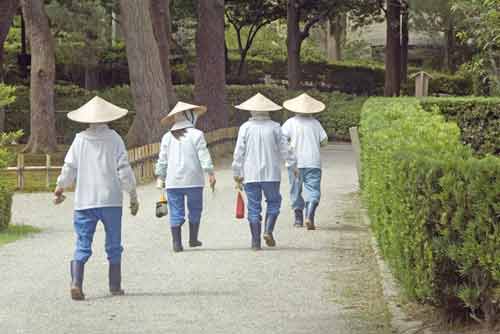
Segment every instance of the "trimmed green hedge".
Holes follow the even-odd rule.
[[[491,156],[481,159],[474,157],[471,149],[460,142],[460,130],[455,123],[445,121],[444,117],[436,113],[425,112],[417,99],[407,98],[395,99],[373,98],[365,103],[362,112],[361,126],[363,198],[367,206],[373,229],[383,253],[407,294],[417,300],[445,307],[449,311],[473,312],[477,317],[491,320],[498,315],[500,301],[500,158]]]
[[[422,107],[427,111],[431,111],[436,108],[449,120],[457,122],[462,131],[462,138],[463,142],[470,145],[474,151],[480,154],[489,154],[500,155],[500,98],[477,98],[426,98],[421,101]]]
[[[13,194],[11,189],[8,189],[8,187],[0,183],[0,231],[3,230],[8,227],[11,217],[11,212],[12,198]]]
[[[313,90],[308,93],[323,101],[329,108],[318,116],[332,140],[349,140],[348,128],[359,124],[359,116],[364,97],[355,97],[340,93],[322,93]],[[91,92],[72,85],[67,86],[57,85],[56,89],[55,102],[56,110],[65,111],[76,109],[97,94],[114,103],[130,110],[134,109],[133,100],[128,86],[117,87],[98,92]],[[249,98],[259,91],[278,103],[282,103],[286,99],[296,96],[300,92],[290,92],[281,86],[264,85],[242,86],[234,85],[227,88],[227,101],[229,106],[231,126],[238,126],[248,119],[249,113],[236,110],[233,106]],[[6,121],[6,126],[8,131],[23,129],[25,134],[24,141],[29,135],[29,93],[27,87],[22,86],[17,88],[17,101],[9,106]],[[56,113],[56,126],[59,143],[69,144],[77,132],[83,130],[85,126],[68,120],[65,113]],[[132,113],[126,117],[111,124],[111,126],[125,137],[134,117]],[[175,86],[179,100],[193,101],[193,86],[187,85]],[[272,113],[272,118],[281,123],[289,117],[286,111]]]

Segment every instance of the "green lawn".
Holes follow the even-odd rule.
[[[0,246],[10,243],[28,236],[33,234],[41,232],[41,229],[32,226],[26,225],[10,225],[7,229],[0,231]]]

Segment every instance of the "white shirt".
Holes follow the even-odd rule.
[[[77,134],[65,158],[63,168],[57,182],[58,187],[65,188],[70,187],[76,180],[76,185],[74,205],[76,210],[81,210],[104,207],[121,207],[123,199],[123,189],[135,197],[136,182],[133,172],[129,163],[126,149],[122,138],[113,130],[109,129],[107,125],[97,125]]]
[[[290,141],[290,143],[297,157],[298,168],[321,168],[320,146],[322,142],[328,139],[328,136],[318,120],[309,116],[302,116],[298,115],[287,120],[282,127],[283,132]]]
[[[267,117],[253,117],[241,126],[239,130],[238,137],[234,153],[234,159],[232,165],[233,172],[235,176],[243,177],[245,183],[258,182],[277,182],[281,181],[281,165],[284,160],[288,167],[296,167],[296,159],[290,147],[286,138],[283,134],[279,124],[271,120]]]
[[[207,147],[203,132],[192,127],[186,128],[185,134],[177,140],[170,131],[163,136],[161,144],[158,162],[157,161],[155,174],[162,179],[166,180],[166,189],[179,188],[203,187],[205,183],[203,172],[211,173],[213,170],[213,165],[211,157]]]

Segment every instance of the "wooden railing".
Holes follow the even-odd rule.
[[[160,147],[159,142],[128,150],[128,154],[130,163],[134,171],[137,181],[141,183],[150,180],[154,178],[154,173],[155,163],[158,158]],[[22,191],[25,187],[26,173],[31,172],[45,172],[46,186],[50,190],[52,180],[55,180],[55,174],[61,170],[63,166],[52,166],[51,161],[51,155],[46,155],[46,161],[45,166],[25,166],[25,158],[24,154],[17,154],[17,166],[4,169],[9,172],[16,172],[17,178],[17,188]],[[223,128],[205,134],[206,141],[213,157],[218,157],[232,152],[237,135],[238,128]]]

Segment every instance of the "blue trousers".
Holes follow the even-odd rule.
[[[248,204],[248,219],[251,224],[259,224],[262,220],[261,211],[262,213],[262,193],[265,197],[267,206],[266,211],[266,215],[275,217],[279,216],[282,199],[280,192],[280,182],[251,182],[244,185],[245,192],[247,196]]]
[[[169,207],[170,222],[171,226],[181,226],[185,221],[185,213],[186,199],[187,201],[188,214],[189,224],[199,224],[201,219],[201,215],[203,207],[203,187],[197,187],[193,188],[179,188],[167,189],[167,195]]]
[[[290,195],[291,205],[294,210],[303,210],[305,206],[305,202],[320,202],[321,192],[320,190],[321,186],[321,179],[322,171],[318,168],[299,168],[299,176],[297,179],[291,170],[289,170]],[[304,188],[304,196],[301,195]]]
[[[74,260],[81,262],[86,263],[92,254],[92,244],[97,224],[100,220],[103,223],[106,235],[105,240],[105,247],[108,261],[113,264],[117,264],[121,262],[121,256],[123,249],[121,243],[122,207],[106,207],[100,208],[81,210],[74,211],[74,228],[77,235],[76,248],[74,255]]]

